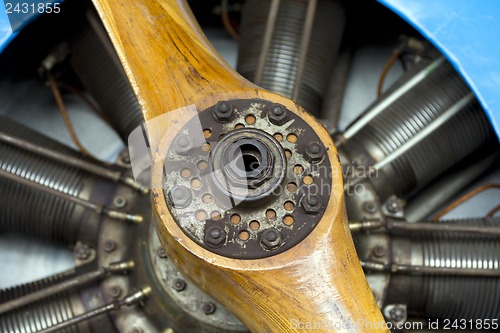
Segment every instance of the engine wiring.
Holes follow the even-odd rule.
[[[448,206],[441,211],[434,217],[432,221],[435,222],[448,213],[468,200],[485,191],[493,188],[500,189],[500,184],[490,183],[491,184],[486,184],[478,187],[462,196],[453,202]],[[500,208],[500,204],[487,214],[487,217],[492,217]]]
[[[221,14],[222,22],[224,26],[225,29],[228,33],[234,40],[238,42],[239,40],[239,34],[232,24],[229,16],[228,1],[229,0],[221,0]]]

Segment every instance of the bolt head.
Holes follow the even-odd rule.
[[[116,247],[116,243],[115,242],[111,240],[107,240],[104,245],[104,251],[109,253],[110,252],[114,251]]]
[[[377,208],[374,202],[370,201],[368,201],[363,204],[363,209],[368,213],[375,213],[377,209]]]
[[[108,293],[111,297],[116,298],[117,298],[121,295],[122,291],[120,287],[118,286],[112,286],[108,291]]]
[[[192,199],[191,191],[186,187],[181,185],[178,185],[173,187],[169,194],[169,198],[171,202],[172,205],[176,208],[186,208],[191,203]]]
[[[91,250],[89,246],[89,245],[80,243],[74,249],[76,257],[80,260],[85,260],[89,258],[91,254]]]
[[[385,253],[386,253],[385,248],[379,245],[377,246],[375,246],[372,251],[373,255],[378,258],[384,257]]]
[[[321,143],[317,142],[314,141],[307,144],[305,151],[305,158],[311,163],[318,163],[322,161],[324,157],[325,153],[325,149],[323,145]]]
[[[227,122],[230,118],[233,112],[233,110],[232,106],[228,102],[222,101],[216,104],[214,108],[214,115],[216,119],[220,122]]]
[[[403,210],[403,205],[402,201],[398,198],[394,196],[389,198],[386,204],[387,210],[391,213],[397,213]]]
[[[281,236],[280,232],[276,229],[274,228],[273,228],[265,230],[262,234],[261,239],[261,243],[264,248],[268,250],[274,250],[278,248],[281,244],[282,239]]]
[[[176,153],[182,155],[186,155],[190,153],[193,147],[193,143],[191,139],[188,135],[184,134],[180,134],[175,138],[174,145],[174,149]]]
[[[118,196],[114,198],[113,201],[114,206],[118,208],[122,208],[126,206],[127,204],[127,200],[122,196]]]
[[[216,226],[214,226],[207,229],[205,236],[205,243],[211,247],[216,248],[217,248],[223,245],[226,239],[226,234],[224,230]]]
[[[157,254],[159,258],[167,258],[167,255],[165,249],[163,247],[159,247],[157,251]]]
[[[303,209],[309,214],[317,214],[321,211],[322,207],[322,201],[320,197],[316,195],[306,195],[301,199]]]
[[[213,314],[216,310],[216,306],[215,304],[211,302],[206,302],[208,303],[204,303],[202,307],[203,312],[207,315],[209,315]]]
[[[283,105],[279,104],[275,104],[269,109],[268,114],[268,118],[271,123],[279,126],[284,124],[287,120],[287,111],[286,109]]]
[[[185,290],[186,286],[186,282],[182,279],[176,279],[173,284],[174,291],[175,290],[179,292]]]
[[[390,318],[396,322],[400,322],[405,320],[406,318],[406,310],[403,306],[399,305],[395,305],[390,311]]]

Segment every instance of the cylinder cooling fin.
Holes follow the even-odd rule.
[[[407,275],[397,274],[391,277],[391,284],[388,289],[387,302],[396,303],[408,302],[408,312],[417,315],[422,315],[432,318],[448,318],[474,320],[485,318],[499,318],[500,310],[498,303],[499,279],[493,276],[443,276],[438,274]],[[493,269],[497,271],[499,267],[500,242],[497,236],[489,234],[480,235],[452,232],[435,232],[423,231],[403,236],[397,236],[391,239],[392,246],[391,252],[394,257],[394,262],[400,265],[413,265],[438,269],[443,268],[481,270]],[[479,228],[498,228],[499,218],[487,218],[485,219],[455,220],[439,222],[452,226],[471,226]]]
[[[85,210],[71,202],[4,178],[0,178],[1,185],[0,216],[0,223],[2,232],[20,232],[50,241],[71,244],[75,243],[83,222]],[[5,142],[1,142],[0,147],[2,159],[0,165],[2,170],[63,193],[84,199],[89,199],[96,180],[86,173],[76,168],[63,165]],[[6,118],[2,117],[0,123],[0,132],[6,134],[43,145],[45,147],[73,156],[78,156],[74,151],[52,140]]]
[[[87,10],[85,24],[77,33],[71,48],[71,63],[72,67],[85,87],[90,92],[122,139],[126,143],[131,132],[143,122],[139,104],[121,66],[117,56],[102,24],[99,20],[98,15],[94,10]]]
[[[429,63],[423,64],[398,81],[389,91],[365,111],[364,115],[341,135],[341,140],[347,140],[341,149],[349,154],[349,158],[359,165],[372,166],[380,171],[379,177],[375,177],[372,181],[379,194],[384,198],[393,194],[404,197],[421,188],[434,178],[469,155],[490,140],[494,140],[494,132],[483,110],[462,79],[443,57]]]
[[[265,88],[278,93],[286,97],[292,98],[295,85],[300,85],[299,91],[296,101],[307,110],[318,116],[332,74],[335,57],[340,45],[345,23],[344,11],[341,5],[333,1],[324,0],[318,1],[310,35],[309,47],[305,57],[301,58],[301,47],[302,39],[305,33],[304,28],[308,6],[308,1],[302,0],[286,0],[280,2],[275,14],[276,18],[275,22],[268,22],[272,1],[258,0],[246,1],[242,15],[241,38],[239,49],[237,70],[245,77]],[[299,67],[303,67],[303,75],[301,80],[298,76]],[[270,41],[266,43],[266,33],[271,35]],[[265,51],[265,57],[261,56]]]

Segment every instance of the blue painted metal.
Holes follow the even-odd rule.
[[[395,12],[418,30],[430,41],[439,48],[458,71],[464,78],[474,92],[489,116],[498,136],[500,137],[500,0],[484,0],[478,1],[460,0],[377,0]]]
[[[498,135],[500,136],[500,0],[484,0],[478,1],[460,0],[377,0],[395,12],[418,30],[437,47],[443,52],[467,82],[487,112]],[[18,31],[38,15],[25,16],[14,32],[12,29],[8,17],[5,11],[4,1],[0,1],[0,52],[16,35]]]
[[[0,52],[4,49],[7,44],[15,37],[16,33],[14,33],[10,24],[8,16],[6,12],[5,4],[4,1],[0,1]]]
[[[13,12],[12,14],[6,14],[6,3],[9,2],[14,4],[21,3],[35,4],[35,6],[41,3],[45,4],[54,3],[61,3],[65,0],[2,0],[0,3],[0,53],[9,43],[9,42],[15,38],[20,30],[30,23],[33,20],[40,15],[37,11],[33,12],[29,12],[25,14]],[[58,15],[56,14],[48,14],[51,15]]]

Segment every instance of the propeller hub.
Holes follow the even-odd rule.
[[[205,248],[223,256],[242,259],[252,259],[268,257],[287,250],[301,242],[321,220],[332,191],[332,176],[330,160],[324,157],[326,150],[319,136],[306,121],[280,104],[258,99],[222,101],[211,107],[200,112],[175,134],[166,157],[164,173],[164,192],[170,212],[185,234]],[[178,148],[185,140],[190,142],[185,147],[190,150]],[[225,117],[216,116],[223,112]]]

